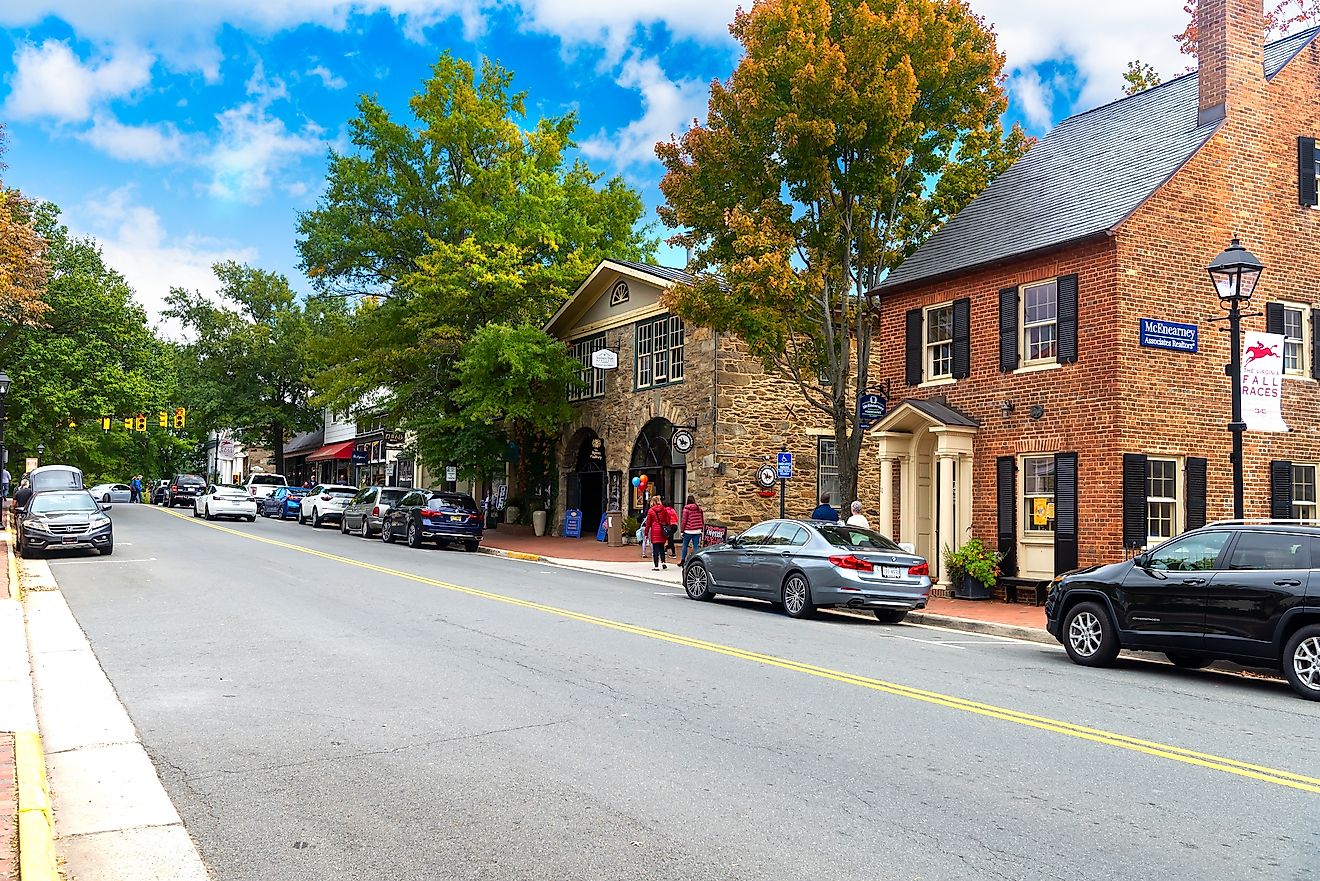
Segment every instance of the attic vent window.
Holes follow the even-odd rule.
[[[618,281],[611,290],[610,299],[610,306],[612,307],[621,305],[628,302],[630,297],[628,284],[624,281]]]

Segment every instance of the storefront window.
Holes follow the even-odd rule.
[[[1054,493],[1055,489],[1054,456],[1026,456],[1022,461],[1024,504],[1024,532],[1028,534],[1052,533],[1054,529]]]
[[[682,381],[684,374],[684,351],[685,330],[682,320],[676,316],[665,316],[636,324],[636,387],[639,389],[664,385]]]

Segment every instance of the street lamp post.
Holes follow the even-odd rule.
[[[1243,434],[1246,428],[1242,415],[1241,362],[1241,326],[1242,310],[1250,301],[1264,267],[1257,258],[1243,247],[1235,236],[1229,247],[1215,258],[1207,268],[1217,293],[1221,307],[1228,310],[1230,341],[1230,362],[1225,371],[1233,383],[1231,420],[1228,426],[1232,438],[1233,518],[1241,520],[1244,516],[1243,463]]]
[[[39,442],[36,449],[38,454],[37,459],[38,468],[41,463],[41,457],[44,452],[44,444]]]

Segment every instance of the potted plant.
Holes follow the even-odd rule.
[[[945,565],[954,585],[954,597],[964,599],[988,599],[993,597],[1002,555],[989,549],[980,539],[972,538],[956,549],[945,547],[944,554]]]
[[[640,522],[636,517],[628,516],[623,519],[622,526],[622,537],[625,544],[631,544],[635,539],[636,532],[640,527]]]

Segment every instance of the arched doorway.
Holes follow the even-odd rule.
[[[686,456],[673,450],[672,439],[675,429],[674,425],[665,418],[655,418],[646,423],[635,442],[630,462],[629,481],[629,513],[640,518],[649,502],[650,497],[660,493],[666,504],[680,510],[686,490]],[[646,493],[631,487],[632,477],[648,476],[648,484]]]
[[[606,462],[602,439],[592,429],[583,429],[575,434],[568,450],[568,463],[572,470],[566,476],[565,509],[577,508],[582,511],[583,536],[594,535],[605,511],[606,477]]]

